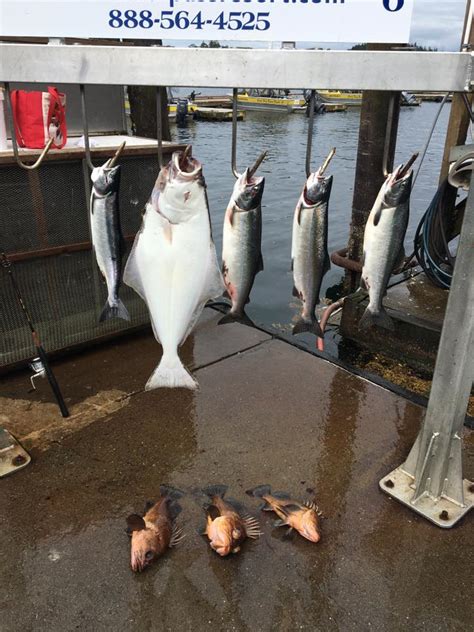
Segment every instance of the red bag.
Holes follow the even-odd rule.
[[[16,90],[12,91],[11,96],[16,138],[19,146],[35,149],[43,149],[51,137],[55,139],[52,145],[53,148],[62,148],[67,142],[67,132],[65,112],[66,97],[54,87],[48,87],[48,92]]]

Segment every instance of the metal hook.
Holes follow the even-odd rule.
[[[231,164],[232,172],[235,178],[239,178],[239,174],[237,170],[236,162],[237,146],[237,108],[238,102],[237,100],[238,92],[237,88],[233,88],[233,97],[232,120],[232,141],[231,160]]]
[[[82,119],[83,127],[84,143],[86,163],[91,170],[95,168],[92,162],[91,157],[89,139],[89,133],[87,115],[87,108],[85,96],[85,88],[83,84],[80,84],[81,106]]]
[[[384,178],[389,177],[388,176],[392,169],[393,165],[389,168],[389,153],[392,142],[394,112],[395,110],[395,100],[397,96],[399,97],[398,93],[393,93],[390,98],[388,111],[387,118],[387,122],[385,138],[384,145],[383,162],[382,166]]]
[[[156,113],[157,133],[157,137],[158,145],[157,149],[158,165],[159,170],[161,170],[163,166],[163,160],[162,137],[162,118],[161,120],[162,112],[162,105],[161,92],[160,87],[156,87]]]
[[[310,95],[309,105],[308,126],[307,146],[306,151],[306,158],[305,167],[307,179],[312,174],[311,165],[312,143],[313,138],[314,118],[315,103],[316,99],[316,90],[312,88]]]
[[[52,136],[36,161],[31,165],[27,165],[22,162],[19,155],[18,147],[15,130],[15,122],[11,100],[10,87],[8,82],[4,82],[7,99],[7,115],[12,141],[12,147],[16,163],[22,168],[26,170],[35,170],[40,166],[49,150],[54,142],[54,138]]]
[[[234,177],[238,179],[241,176],[237,169],[237,120],[238,110],[237,106],[238,102],[237,98],[238,94],[238,89],[234,88],[233,91],[232,124],[232,136],[231,159],[231,167]],[[253,165],[248,172],[248,178],[250,179],[255,173],[260,165],[267,156],[267,151],[263,151],[258,157]]]
[[[116,151],[114,156],[106,162],[107,168],[112,169],[115,165],[121,154],[126,145],[126,141],[123,141]]]

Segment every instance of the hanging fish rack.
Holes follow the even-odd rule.
[[[468,93],[473,90],[473,54],[469,52],[451,53],[399,51],[244,50],[143,47],[0,44],[0,80],[7,82],[59,83],[157,86],[158,162],[163,164],[160,124],[161,112],[160,86],[231,88],[244,87],[311,90],[311,106],[314,102],[314,90],[320,87],[345,90],[361,90]],[[468,482],[462,479],[460,435],[472,382],[474,326],[474,253],[474,188],[469,191],[451,288],[443,328],[425,422],[406,462],[382,479],[379,484],[383,490],[440,526],[451,527],[470,507]],[[389,171],[388,148],[392,140],[391,120],[395,104],[393,99],[388,118],[383,171]],[[237,178],[237,131],[234,123],[231,162],[232,171]],[[312,119],[310,116],[305,172],[311,172]],[[437,504],[442,498],[450,501],[450,517],[438,515]],[[234,118],[237,103],[234,98]]]

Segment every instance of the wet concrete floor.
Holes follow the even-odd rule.
[[[161,352],[149,334],[134,336],[57,362],[53,365],[73,415],[68,421],[59,418],[44,381],[36,393],[28,393],[29,381],[25,372],[1,380],[0,424],[12,431],[32,453],[33,463],[22,471],[0,481],[0,586],[0,631],[49,630],[183,630],[291,631],[296,630],[468,630],[472,624],[472,515],[448,532],[437,528],[379,491],[378,479],[402,462],[418,431],[423,414],[422,408],[373,384],[261,332],[239,325],[216,327],[217,315],[209,309],[185,345],[181,356],[195,371],[200,391],[168,390],[143,393],[143,387]],[[146,500],[156,499],[162,481],[187,491],[178,520],[188,537],[145,573],[133,574],[129,565],[129,543],[124,520],[130,512],[141,511]],[[227,483],[230,496],[242,501],[250,512],[259,517],[264,535],[257,541],[246,541],[240,554],[221,560],[195,530],[203,523],[202,498],[196,489],[211,483]],[[304,500],[312,488],[323,514],[321,543],[313,544],[298,537],[286,540],[281,529],[273,529],[273,514],[258,512],[256,501],[244,494],[247,488],[267,482]],[[474,475],[474,445],[472,434],[465,430],[465,476]]]

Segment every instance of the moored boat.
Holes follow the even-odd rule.
[[[318,90],[317,93],[319,96],[322,103],[335,104],[340,104],[355,107],[360,107],[362,103],[362,92],[357,92],[333,90]]]
[[[260,90],[252,89],[239,94],[237,96],[238,109],[247,110],[264,111],[290,113],[306,107],[306,102],[303,96],[292,95],[281,90],[276,90],[270,89]]]

